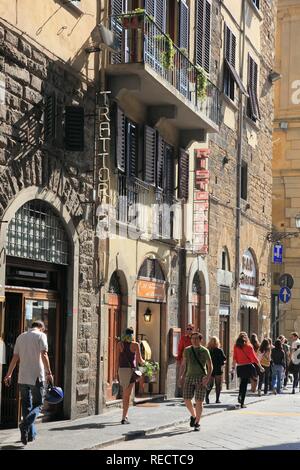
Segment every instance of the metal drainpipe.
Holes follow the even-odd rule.
[[[243,102],[243,95],[240,89],[239,92],[239,127],[237,161],[237,196],[236,219],[236,251],[235,274],[236,296],[236,306],[237,320],[240,309],[240,293],[239,284],[240,262],[240,242],[241,220],[241,166],[242,160],[243,138],[244,113]],[[242,44],[240,68],[240,74],[242,80],[243,78],[244,69],[245,49],[245,42],[246,36],[245,32],[246,22],[246,1],[248,0],[243,0],[242,13],[243,28],[242,33]]]

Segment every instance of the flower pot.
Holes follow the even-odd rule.
[[[151,383],[157,382],[157,374],[153,374],[150,380]]]
[[[130,27],[130,18],[128,17],[123,17],[122,20],[122,25],[124,29],[129,29]]]

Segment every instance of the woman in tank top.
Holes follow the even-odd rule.
[[[118,373],[119,382],[123,389],[123,412],[121,424],[129,424],[128,417],[129,402],[131,393],[135,382],[131,382],[131,379],[133,371],[136,367],[136,362],[143,365],[145,361],[142,358],[139,344],[133,340],[133,336],[134,332],[132,328],[127,328],[121,340],[117,345],[116,364],[116,369]]]

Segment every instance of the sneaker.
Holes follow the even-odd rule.
[[[191,416],[190,419],[190,427],[194,427],[195,423],[196,417]]]
[[[126,418],[121,420],[121,424],[130,424],[130,421],[129,423],[127,416]]]
[[[295,394],[295,388],[293,388],[292,393],[293,394]]]
[[[277,393],[276,389],[274,388],[272,391],[272,392],[275,396]]]
[[[261,396],[261,390],[258,390],[258,396]]]
[[[241,404],[241,408],[247,408],[247,406],[245,404]]]
[[[23,424],[22,422],[19,426],[19,427],[21,434],[21,441],[23,445],[27,445],[28,441],[28,431]]]
[[[194,431],[200,431],[200,424],[199,423],[195,423],[194,426]]]
[[[216,403],[220,404],[222,402],[219,400],[220,399],[216,400]]]

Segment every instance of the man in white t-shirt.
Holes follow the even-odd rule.
[[[45,326],[42,321],[38,320],[33,322],[30,330],[18,336],[14,350],[14,354],[3,382],[8,386],[10,386],[12,374],[19,361],[19,367],[18,382],[20,386],[21,400],[23,421],[19,425],[21,433],[21,441],[25,446],[29,442],[34,440],[36,436],[36,430],[34,424],[35,420],[39,414],[43,401],[44,384],[45,378],[48,382],[53,383],[53,377],[51,372],[48,354],[48,347],[47,338],[44,332]]]

